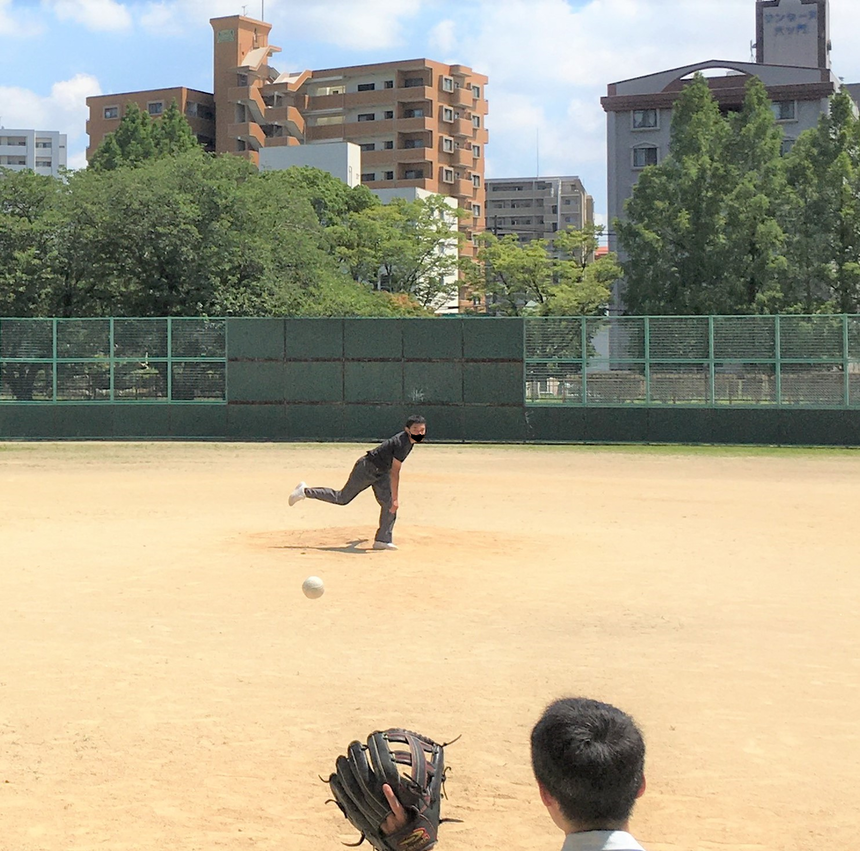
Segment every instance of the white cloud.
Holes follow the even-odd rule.
[[[458,29],[456,21],[450,19],[446,19],[439,22],[430,32],[428,42],[430,47],[445,55],[451,54],[457,47],[458,42],[457,31]]]
[[[126,6],[113,0],[42,0],[52,8],[59,20],[71,20],[83,25],[88,29],[96,31],[113,31],[130,29],[132,25],[132,17]]]
[[[8,11],[11,7],[11,0],[0,0],[0,34],[12,34],[15,30],[14,23],[12,17]]]
[[[48,96],[41,96],[30,90],[18,87],[0,87],[0,101],[3,105],[2,121],[6,127],[20,129],[55,130],[67,135],[68,164],[70,168],[85,166],[85,151],[87,139],[85,129],[87,116],[86,97],[102,94],[97,78],[84,74],[79,74],[70,79],[54,83]]]

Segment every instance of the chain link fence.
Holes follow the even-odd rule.
[[[860,408],[860,315],[817,315],[813,316],[728,316],[528,318],[524,321],[525,394],[526,405],[624,406],[630,405],[747,406],[779,406],[813,408]]]
[[[224,319],[177,318],[14,319],[0,319],[0,403],[41,402],[226,402],[226,324]]]

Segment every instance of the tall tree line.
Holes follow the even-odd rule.
[[[842,91],[832,98],[829,111],[787,151],[763,83],[755,77],[748,82],[742,110],[723,116],[703,76],[698,74],[680,95],[673,112],[669,155],[662,163],[645,169],[626,207],[626,218],[614,223],[625,257],[623,299],[629,314],[709,314],[860,312],[860,124],[851,98]]]

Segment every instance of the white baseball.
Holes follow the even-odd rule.
[[[316,576],[307,577],[302,584],[302,589],[305,596],[311,599],[316,599],[322,596],[325,590],[322,579]]]

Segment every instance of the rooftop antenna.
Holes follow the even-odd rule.
[[[247,5],[243,5],[242,8],[242,13],[243,17],[246,16],[247,10]]]
[[[540,173],[540,149],[539,130],[539,126],[536,130],[536,177],[539,177]]]
[[[756,62],[757,57],[756,53],[757,45],[755,41],[750,41],[750,62]]]
[[[265,21],[265,0],[261,0],[261,20]]]

